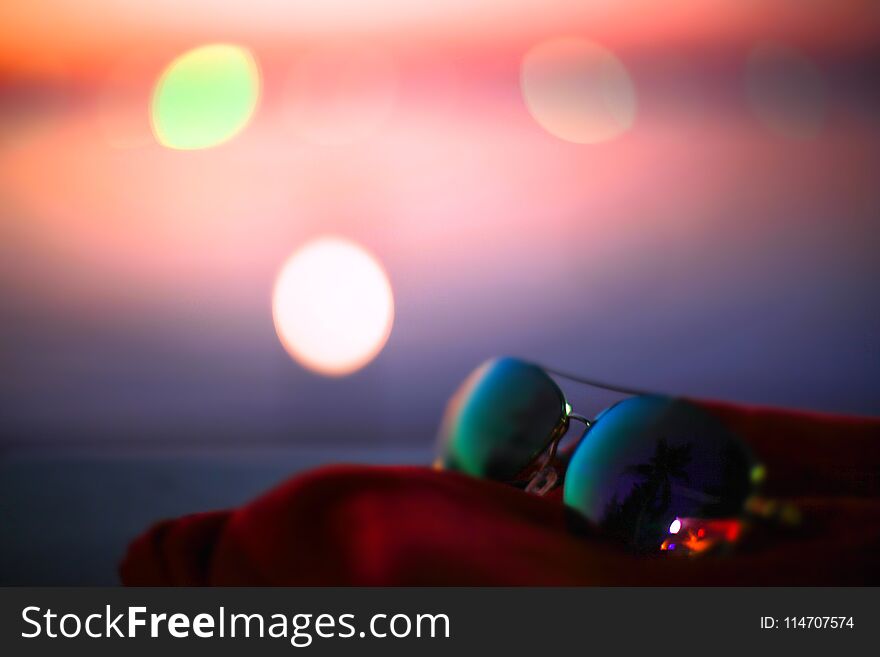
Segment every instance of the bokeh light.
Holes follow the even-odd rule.
[[[366,46],[334,45],[314,49],[302,55],[295,63],[291,71],[286,102],[288,115],[296,132],[310,142],[323,145],[348,144],[365,138],[374,133],[391,113],[396,99],[398,82],[397,68],[392,58],[382,50]]]
[[[589,144],[605,141],[618,136],[630,128],[635,120],[637,103],[635,89],[627,69],[613,53],[598,44],[578,38],[557,38],[537,44],[524,57],[521,68],[521,86],[523,97],[530,113],[543,128],[557,137],[574,143]]]
[[[175,149],[200,149],[218,145],[232,138],[246,126],[256,109],[260,92],[260,74],[254,57],[246,48],[228,44],[212,44],[190,50],[173,61],[161,76],[154,90],[151,111],[152,126],[155,137],[164,146]]]
[[[788,139],[809,139],[818,135],[822,128],[826,114],[827,98],[826,85],[821,71],[805,54],[787,45],[763,41],[753,47],[747,60],[745,80],[747,97],[751,108],[757,118],[772,132]]]
[[[293,358],[309,369],[328,376],[342,376],[360,369],[376,357],[386,343],[391,331],[394,315],[393,291],[382,265],[367,251],[353,242],[336,237],[321,237],[310,242],[294,253],[284,264],[276,282],[273,297],[273,314],[276,331],[284,347]]]

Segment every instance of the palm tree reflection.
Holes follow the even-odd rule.
[[[602,524],[605,531],[639,550],[655,550],[668,527],[673,490],[682,490],[681,484],[689,484],[689,476],[686,468],[691,462],[692,443],[670,446],[664,437],[657,442],[654,454],[647,462],[625,468],[623,474],[637,477],[637,481],[621,503],[616,493],[606,506]]]

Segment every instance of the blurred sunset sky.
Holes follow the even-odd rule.
[[[430,445],[446,399],[469,371],[489,356],[509,354],[623,385],[706,398],[876,415],[880,408],[880,3],[869,0],[676,0],[212,1],[35,0],[0,4],[0,362],[0,448],[8,450],[78,446],[150,449],[175,446]],[[367,326],[372,301],[335,308],[353,339],[368,334],[365,356],[330,373],[293,354],[273,292],[288,257],[326,235],[360,247],[378,272],[376,304],[386,304],[384,275],[393,297]],[[163,138],[158,96],[179,57],[210,44],[224,44],[244,63],[241,123],[215,144],[190,150]],[[311,289],[305,272],[305,303],[333,302],[335,292]],[[293,318],[315,340],[323,336],[294,305]],[[209,131],[213,118],[196,115],[195,127]]]

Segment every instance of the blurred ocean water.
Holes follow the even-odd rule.
[[[117,566],[130,540],[156,521],[185,514],[240,505],[302,470],[332,463],[392,464],[397,463],[428,464],[432,458],[429,449],[286,449],[224,450],[218,453],[146,454],[17,454],[0,457],[0,585],[118,585]]]

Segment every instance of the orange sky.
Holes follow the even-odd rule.
[[[811,48],[860,49],[872,47],[880,30],[880,4],[872,0],[707,0],[475,0],[432,0],[424,3],[399,0],[230,0],[220,3],[213,0],[155,0],[139,3],[110,0],[32,0],[0,4],[0,69],[38,75],[83,74],[102,67],[120,53],[136,49],[178,49],[199,41],[223,39],[258,41],[263,48],[287,48],[330,35],[368,35],[383,39],[384,44],[439,48],[517,47],[523,42],[564,31],[583,34],[617,48],[638,47],[642,44],[734,43],[761,38],[783,39]]]

